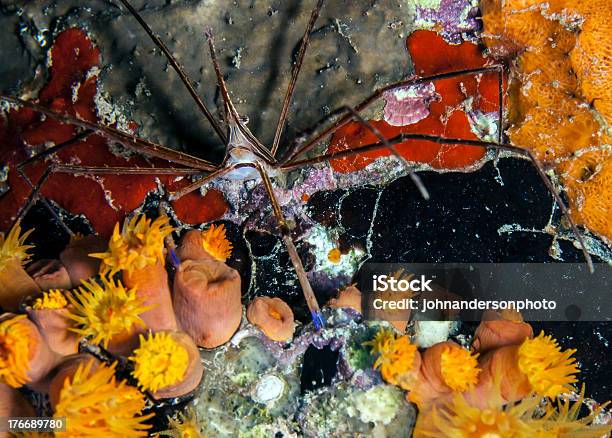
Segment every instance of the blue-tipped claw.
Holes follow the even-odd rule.
[[[178,269],[180,265],[180,261],[174,249],[175,248],[169,248],[169,251],[171,259],[172,264],[176,270],[177,269]]]
[[[321,312],[319,311],[313,311],[315,310],[311,311],[312,320],[316,330],[318,331],[324,328],[325,326],[325,320]]]

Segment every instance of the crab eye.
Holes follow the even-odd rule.
[[[242,116],[241,114],[240,118],[240,122],[245,125],[249,123],[249,119],[248,116]]]

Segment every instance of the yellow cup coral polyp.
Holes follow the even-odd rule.
[[[532,407],[531,399],[529,406],[509,406],[505,407],[491,403],[484,407],[476,407],[471,405],[462,394],[454,394],[453,399],[440,407],[435,405],[430,411],[419,413],[413,434],[413,438],[437,438],[442,437],[465,438],[527,438],[531,436],[532,430],[522,419],[524,411]]]
[[[216,225],[212,224],[207,230],[203,231],[195,230],[191,230],[184,234],[177,250],[178,257],[182,260],[199,260],[214,259],[218,261],[225,262],[231,255],[233,247],[226,236],[226,230],[224,224]]]
[[[200,382],[203,372],[203,368],[200,358],[199,351],[189,336],[180,332],[160,332],[150,334],[146,337],[140,335],[140,345],[129,359],[134,363],[134,370],[132,374],[138,381],[140,386],[147,391],[151,391],[154,397],[159,398],[179,397],[193,390]]]
[[[72,308],[63,292],[59,290],[52,290],[45,293],[34,301],[31,307],[26,308],[28,315],[31,319],[38,327],[49,346],[53,351],[63,356],[74,354],[78,351],[78,344],[80,337],[71,330],[73,323],[69,315]]]
[[[572,389],[571,384],[577,382],[576,375],[579,371],[576,363],[576,359],[571,357],[575,353],[573,349],[562,351],[555,340],[541,332],[537,338],[525,340],[518,350],[518,369],[526,376],[532,388],[537,394],[548,397],[554,397]]]
[[[80,335],[91,338],[90,342],[95,344],[102,343],[104,347],[108,347],[113,342],[131,344],[128,339],[134,339],[140,331],[145,330],[145,324],[140,316],[150,308],[144,304],[145,300],[137,295],[135,288],[128,289],[123,286],[121,282],[103,276],[100,280],[101,284],[93,280],[83,282],[83,286],[74,292],[74,296],[68,296],[73,308],[69,315],[76,325],[72,330]],[[114,345],[121,350],[120,346]]]
[[[90,254],[90,256],[102,259],[100,269],[101,273],[113,275],[120,271],[122,275],[123,283],[129,288],[135,288],[138,296],[144,298],[146,305],[150,307],[141,316],[147,328],[154,331],[159,330],[177,330],[177,325],[172,303],[164,257],[164,239],[173,231],[166,216],[161,216],[153,221],[143,215],[124,221],[121,231],[117,223],[109,242],[108,252]]]
[[[143,423],[154,414],[143,416],[141,412],[145,405],[144,397],[137,388],[128,385],[123,381],[117,381],[115,374],[116,363],[110,366],[98,363],[94,359],[78,356],[65,363],[51,382],[50,398],[54,411],[54,417],[66,419],[67,432],[57,432],[56,436],[65,436],[69,437],[82,436],[100,436],[116,438],[147,436],[146,430],[151,427]]]
[[[362,299],[362,295],[360,291],[353,285],[351,285],[339,291],[337,298],[332,298],[326,305],[333,308],[344,308],[348,307],[353,309],[362,314],[362,307],[361,303]]]
[[[428,411],[419,413],[413,434],[414,438],[463,437],[485,438],[563,438],[567,437],[598,438],[604,436],[612,429],[612,425],[592,424],[602,410],[603,406],[596,407],[591,414],[579,419],[579,415],[584,399],[583,391],[577,401],[572,404],[568,401],[558,400],[554,403],[548,403],[543,414],[540,405],[541,397],[531,394],[517,403],[505,403],[498,397],[489,397],[485,399],[478,399],[478,403],[474,403],[474,399],[465,394],[455,394],[451,400]]]
[[[202,438],[201,429],[198,423],[198,419],[194,410],[191,407],[187,412],[187,414],[180,412],[177,420],[169,418],[169,425],[170,429],[162,434],[174,438]]]
[[[46,292],[40,297],[36,299],[32,305],[32,309],[37,310],[44,310],[59,309],[66,308],[69,304],[67,299],[61,291],[57,289],[53,289]]]
[[[481,371],[477,362],[477,356],[452,341],[446,341],[434,345],[424,351],[417,383],[408,395],[408,399],[416,404],[421,409],[425,409],[432,404],[443,402],[449,399],[454,393],[468,391],[474,388],[478,382]]]
[[[472,349],[476,352],[483,353],[496,348],[509,345],[516,345],[520,344],[526,339],[533,337],[533,331],[531,325],[524,322],[520,313],[508,311],[499,313],[492,311],[486,311],[483,315],[483,319],[477,328],[474,335],[474,339],[472,343]]]
[[[612,424],[597,424],[596,420],[603,410],[609,404],[600,405],[591,410],[590,414],[580,419],[580,412],[584,402],[584,385],[579,396],[573,403],[566,399],[557,399],[556,404],[550,403],[546,404],[545,414],[537,417],[526,415],[525,422],[533,430],[535,438],[561,438],[565,437],[598,438],[605,436],[612,431]]]
[[[40,289],[33,279],[27,274],[23,267],[30,257],[28,250],[34,247],[24,243],[33,230],[29,230],[22,234],[19,223],[17,223],[7,235],[0,233],[0,306],[6,310],[12,311],[16,311],[21,300],[28,295],[37,293]]]
[[[0,325],[0,378],[11,387],[17,388],[22,386],[30,380],[27,374],[30,368],[30,351],[28,338],[30,333],[28,326],[18,322],[26,316],[21,316],[5,320]]]
[[[239,327],[242,316],[241,289],[241,280],[238,272],[220,261],[209,260],[189,260],[183,261],[175,275],[173,293],[173,302],[177,317],[183,330],[189,334],[198,346],[206,348],[215,348],[227,342]]]
[[[35,325],[23,315],[4,314],[0,319],[0,381],[14,388],[18,388],[26,384],[30,385],[35,384],[49,372],[57,363],[59,358],[49,347]]]
[[[562,351],[552,338],[541,333],[538,337],[525,340],[521,345],[512,345],[499,348],[483,355],[480,361],[480,365],[483,371],[478,385],[475,391],[477,398],[483,400],[499,392],[504,401],[511,402],[518,401],[533,391],[540,396],[553,398],[564,392],[572,390],[571,384],[575,382],[578,369],[575,363],[575,359],[571,357],[575,350]]]
[[[102,274],[108,273],[112,275],[122,270],[131,273],[136,270],[141,270],[163,260],[164,238],[172,232],[168,217],[162,216],[153,221],[145,216],[140,215],[124,222],[121,231],[117,223],[110,239],[107,252],[90,254],[91,257],[102,259],[100,270]]]
[[[397,337],[391,330],[382,329],[375,336],[373,340],[364,344],[371,347],[373,355],[377,356],[374,366],[375,369],[379,369],[384,380],[389,383],[400,387],[405,390],[412,390],[415,384],[421,364],[421,357],[416,345],[410,343],[407,335]]]
[[[256,297],[249,305],[247,309],[247,318],[249,322],[259,327],[268,338],[275,341],[286,342],[291,340],[295,329],[294,316],[292,311],[288,304],[279,298],[261,297]]]
[[[218,261],[225,262],[231,255],[233,247],[231,243],[227,240],[225,226],[222,224],[216,227],[213,223],[209,229],[202,233],[202,241],[204,249],[213,257]]]

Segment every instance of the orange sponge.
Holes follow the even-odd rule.
[[[607,0],[550,0],[546,3],[536,0],[484,0],[481,4],[484,26],[483,40],[495,57],[512,58],[510,84],[508,90],[508,134],[512,144],[531,150],[540,161],[555,165],[569,196],[572,218],[578,223],[607,238],[612,240],[612,204],[610,197],[612,190],[612,158],[610,153],[602,150],[600,146],[611,143],[599,121],[612,122],[612,38],[612,3]],[[568,26],[568,22],[581,23],[579,32]],[[599,120],[593,109],[600,114]]]

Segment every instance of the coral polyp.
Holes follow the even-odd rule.
[[[25,241],[33,231],[33,229],[31,229],[22,234],[20,225],[18,222],[11,230],[8,234],[0,232],[0,272],[2,272],[9,263],[15,261],[22,265],[29,260],[31,255],[27,251],[33,247],[33,245],[25,244]]]
[[[169,333],[153,333],[146,336],[140,335],[140,346],[134,352],[130,359],[134,364],[133,376],[138,380],[139,384],[143,389],[154,392],[175,384],[183,379],[187,371],[189,360],[189,355],[187,350],[181,344],[171,337]]]
[[[597,424],[596,419],[606,406],[595,407],[590,414],[580,417],[580,410],[584,400],[584,389],[574,403],[567,400],[557,399],[543,407],[539,396],[532,393],[517,403],[502,404],[491,398],[485,401],[483,406],[476,406],[463,394],[456,394],[451,400],[440,407],[434,407],[432,411],[425,413],[419,418],[414,433],[414,438],[436,437],[464,438],[572,438],[576,437],[597,438],[604,436],[612,430],[612,424]]]
[[[247,318],[249,322],[257,326],[271,339],[277,341],[290,341],[293,336],[295,328],[293,312],[287,303],[278,298],[260,297],[256,297],[249,305],[247,309]]]
[[[43,293],[42,297],[37,298],[32,305],[32,309],[37,310],[41,310],[60,309],[65,308],[69,305],[68,301],[61,290],[53,289]]]
[[[534,430],[525,420],[531,419],[535,414],[538,403],[538,399],[534,397],[528,397],[517,404],[500,405],[490,400],[485,401],[485,406],[477,407],[470,403],[463,394],[455,394],[452,399],[441,407],[435,407],[429,412],[419,418],[413,434],[414,438],[436,438],[440,437],[457,438],[527,438],[533,436]]]
[[[173,438],[198,438],[202,437],[196,414],[193,409],[189,409],[186,413],[179,413],[178,418],[177,419],[169,418],[169,430],[162,432],[161,436],[167,436]]]
[[[391,330],[381,329],[375,336],[373,340],[365,344],[371,346],[372,352],[377,357],[373,368],[379,369],[384,380],[389,383],[402,387],[404,389],[410,389],[416,377],[416,372],[420,363],[419,353],[416,345],[410,343],[408,336],[405,335],[397,337]]]
[[[26,319],[26,315],[20,315],[0,322],[0,381],[14,388],[19,388],[31,380],[27,374],[30,368],[29,358],[30,352],[30,334],[28,326],[19,322]]]
[[[27,274],[24,268],[25,264],[32,256],[27,252],[34,246],[25,244],[25,241],[29,236],[33,230],[29,230],[22,234],[20,225],[18,221],[12,228],[8,234],[0,233],[0,306],[6,310],[13,311],[17,311],[20,304],[24,298],[31,294],[35,294],[40,290],[34,279]]]
[[[69,316],[74,322],[76,326],[70,330],[89,338],[93,344],[101,343],[106,347],[115,336],[132,332],[139,327],[144,328],[145,324],[139,315],[151,309],[144,304],[144,299],[137,296],[135,288],[128,289],[119,281],[102,276],[99,283],[94,280],[84,281],[83,286],[73,293],[73,296],[68,295],[68,299],[73,306]]]
[[[145,405],[144,396],[134,387],[128,385],[123,381],[118,381],[115,376],[116,362],[110,366],[102,364],[95,364],[93,359],[80,364],[73,376],[66,378],[60,391],[54,414],[56,418],[66,418],[67,432],[58,432],[56,436],[77,437],[129,437],[147,436],[146,430],[151,427],[143,423],[152,415],[140,415]]]
[[[445,383],[454,391],[462,392],[471,389],[477,384],[479,371],[477,360],[478,354],[474,355],[467,350],[459,348],[447,348],[442,352],[440,362],[441,372]]]
[[[580,418],[581,409],[585,400],[584,393],[584,385],[576,400],[572,402],[568,399],[559,398],[553,403],[547,404],[545,408],[545,414],[541,416],[526,415],[525,421],[533,431],[536,438],[558,438],[569,437],[592,438],[599,438],[609,433],[612,429],[612,425],[608,424],[597,424],[597,418],[608,404],[600,405],[594,408],[590,414]]]
[[[572,357],[576,350],[571,349],[562,351],[557,342],[550,335],[546,337],[542,331],[538,337],[525,340],[518,350],[518,367],[527,377],[534,391],[543,396],[554,397],[572,389],[571,384],[577,382],[576,375],[579,371],[576,363],[576,359]]]
[[[233,247],[226,236],[226,230],[224,224],[218,225],[212,224],[207,230],[202,233],[202,244],[204,249],[214,258],[219,261],[224,262],[231,256]]]
[[[154,220],[149,219],[143,215],[138,215],[124,222],[122,228],[116,224],[109,242],[108,252],[90,254],[90,256],[103,260],[100,269],[100,273],[113,275],[118,272],[124,270],[130,273],[137,269],[142,269],[163,260],[163,246],[164,238],[173,231],[167,216],[161,216]]]

